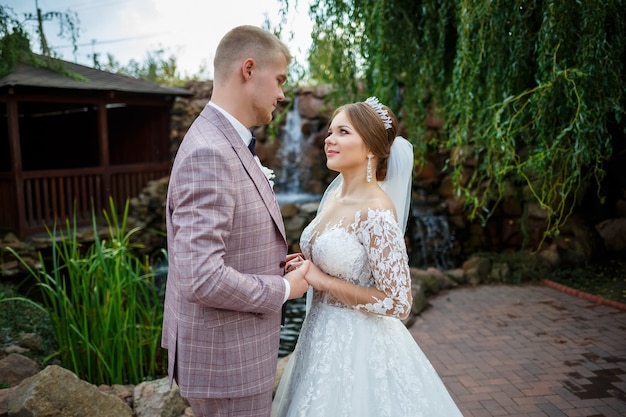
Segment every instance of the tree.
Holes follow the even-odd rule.
[[[568,1],[544,0],[487,1],[482,0],[320,0],[310,5],[310,16],[315,21],[309,66],[314,80],[335,86],[335,101],[361,100],[368,95],[377,95],[401,117],[421,156],[431,147],[451,150],[448,168],[453,174],[455,190],[464,201],[470,218],[486,222],[511,184],[525,187],[527,199],[536,203],[550,214],[544,237],[558,234],[560,226],[567,220],[583,191],[590,189],[600,195],[605,165],[616,141],[624,141],[626,96],[626,0]],[[424,137],[424,120],[428,111],[438,112],[446,121],[442,137],[427,142],[414,139]],[[475,161],[473,173],[467,179],[466,162]]]
[[[19,61],[25,61],[35,66],[48,68],[62,72],[69,76],[76,78],[75,74],[68,73],[55,59],[39,59],[33,52],[31,45],[31,37],[34,36],[38,39],[40,48],[40,55],[50,58],[57,58],[57,53],[49,47],[43,28],[43,21],[57,20],[59,27],[58,37],[69,38],[75,50],[79,32],[78,26],[79,22],[77,14],[71,11],[63,12],[54,11],[42,12],[37,5],[35,14],[25,13],[21,22],[9,6],[0,5],[0,77],[12,72]]]
[[[56,51],[49,46],[43,27],[43,21],[57,20],[59,25],[58,37],[69,38],[75,53],[79,34],[79,22],[78,15],[73,11],[61,12],[54,11],[44,12],[37,7],[36,13],[25,13],[21,22],[10,7],[0,5],[0,72],[0,77],[12,72],[19,61],[23,61],[38,67],[45,67],[74,78],[82,78],[76,74],[66,71],[58,59],[40,59],[38,55],[49,58],[58,58]],[[102,70],[121,74],[150,81],[156,83],[170,85],[182,85],[188,80],[207,76],[207,68],[200,68],[198,74],[182,76],[178,69],[176,57],[171,54],[168,58],[164,58],[165,50],[147,51],[145,61],[141,62],[132,59],[126,66],[120,64],[113,55],[108,54],[106,63],[101,64],[94,55],[94,67]],[[35,38],[39,44],[39,54],[35,54],[31,45],[31,38]]]
[[[5,6],[0,5],[0,77],[12,72],[16,65],[23,55],[30,52],[30,42],[27,35],[12,16]]]

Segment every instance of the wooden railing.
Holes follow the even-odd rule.
[[[14,230],[22,239],[46,231],[46,227],[51,228],[55,223],[64,224],[66,219],[76,219],[76,226],[89,226],[92,220],[92,211],[99,217],[104,209],[109,210],[109,197],[113,198],[118,211],[122,210],[127,199],[136,197],[149,182],[169,175],[169,163],[115,166],[106,168],[100,167],[62,170],[32,171],[23,172],[21,181],[9,176],[5,173],[0,175],[0,229]],[[23,201],[19,202],[19,193],[13,192],[19,186],[23,192]]]

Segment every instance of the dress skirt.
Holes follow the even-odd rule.
[[[366,313],[347,307],[334,306],[321,302],[313,304],[303,324],[298,341],[285,369],[274,399],[272,413],[273,417],[427,417],[456,417],[462,415],[437,373],[401,320],[395,318]]]

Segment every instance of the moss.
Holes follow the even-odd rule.
[[[25,301],[8,299],[21,296],[14,285],[8,284],[0,283],[0,345],[3,349],[0,353],[0,357],[4,357],[7,354],[3,352],[5,348],[12,345],[18,345],[22,334],[32,333],[38,335],[41,339],[41,343],[36,350],[31,349],[20,353],[36,362],[43,368],[49,364],[57,349],[57,345],[49,316],[45,311]]]

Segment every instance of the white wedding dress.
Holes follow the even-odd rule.
[[[391,210],[370,210],[366,215],[356,212],[354,220],[332,225],[321,225],[318,217],[302,232],[301,247],[306,257],[328,274],[359,285],[376,286],[387,294],[388,298],[364,305],[350,306],[343,304],[328,294],[315,291],[297,343],[284,372],[273,403],[272,417],[368,417],[456,417],[462,415],[433,367],[399,317],[410,302],[410,281],[404,236]]]

